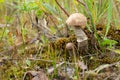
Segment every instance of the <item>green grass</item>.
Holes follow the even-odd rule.
[[[0,16],[0,20],[2,18],[0,25],[1,24],[14,24],[14,20],[17,20],[15,16],[17,14],[21,22],[16,24],[17,26],[9,26],[15,29],[19,24],[19,28],[21,32],[22,38],[21,42],[25,43],[26,39],[26,35],[31,38],[35,37],[35,35],[37,32],[38,31],[34,31],[34,26],[32,29],[32,23],[36,22],[34,21],[36,20],[32,18],[35,16],[36,16],[40,19],[44,18],[47,22],[51,23],[55,22],[47,27],[51,30],[51,34],[53,35],[56,34],[60,34],[59,31],[61,31],[66,27],[66,23],[65,23],[68,17],[68,16],[58,5],[55,0],[11,0],[7,2],[4,0],[0,0],[0,11],[3,12]],[[116,1],[114,0],[83,0],[83,3],[85,3],[87,7],[84,6],[76,0],[57,0],[61,6],[69,15],[73,13],[78,12],[83,13],[88,18],[88,22],[87,26],[90,32],[94,31],[94,35],[96,39],[100,41],[101,45],[103,46],[110,45],[107,47],[112,47],[112,45],[116,44],[116,41],[107,39],[107,36],[111,27],[111,24],[115,25],[113,26],[118,26],[119,24],[119,16],[118,18],[119,13],[117,10]],[[30,70],[34,70],[34,66],[42,66],[40,65],[44,64],[39,61],[31,61],[28,59],[30,56],[29,52],[25,53],[25,48],[27,48],[29,47],[24,44],[24,47],[22,47],[22,50],[16,49],[19,51],[17,52],[11,52],[12,56],[6,55],[10,58],[20,58],[20,60],[16,60],[11,62],[6,62],[6,64],[7,64],[3,70],[3,72],[8,72],[5,74],[3,74],[3,78],[9,79],[9,78],[17,76],[18,79],[22,79],[21,78],[25,71]],[[62,53],[62,49],[60,50],[55,49],[54,51],[48,44],[48,47],[44,49],[48,51],[42,51],[42,47],[47,45],[50,41],[48,38],[43,35],[40,36],[41,40],[38,44],[38,42],[35,43],[35,46],[39,46],[39,47],[36,53],[31,55],[35,56],[36,54],[36,58],[41,58],[47,60],[53,61],[53,62],[48,64],[43,68],[46,69],[49,67],[49,64],[53,66],[55,69],[57,62],[60,62],[60,57],[64,58],[63,62],[64,61],[66,60],[66,52]],[[13,46],[18,43],[16,43],[14,44],[16,37],[17,39],[15,30],[12,30],[9,28],[6,27],[1,29],[0,32],[0,42],[5,42],[6,46],[2,46],[5,47]],[[102,40],[95,36],[97,35],[98,37],[97,30],[97,24],[105,24],[105,34],[104,34],[101,36]],[[78,73],[79,75],[79,70],[77,65],[74,65],[76,72],[74,76],[74,77],[78,79],[79,78]],[[54,72],[53,76],[49,78],[52,78],[57,75],[57,68]],[[49,17],[51,16],[53,20],[56,19],[53,22],[50,20],[47,21],[48,17]],[[77,59],[75,55],[74,56],[73,62],[75,63],[77,62],[76,58]],[[14,31],[12,32],[12,36],[13,37],[9,36],[9,32]],[[9,13],[7,13],[6,9],[10,10],[11,11],[9,15]],[[13,11],[13,7],[16,9],[14,13]],[[13,6],[9,6],[9,5],[14,4]],[[61,37],[65,36],[64,35],[63,33]],[[71,35],[72,33],[73,32],[68,33]],[[19,68],[16,68],[16,64],[17,66]],[[120,3],[120,0],[117,1]],[[10,7],[11,8],[6,7],[8,6]],[[6,42],[4,41],[2,40],[6,40]],[[56,37],[59,38],[59,36]],[[3,50],[5,50],[4,47]],[[1,48],[0,51],[2,51]],[[63,55],[63,56],[60,55],[64,54]],[[35,13],[34,15],[32,14]],[[8,67],[8,71],[7,69]]]

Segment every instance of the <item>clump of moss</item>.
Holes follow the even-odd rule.
[[[96,60],[101,63],[111,64],[109,63],[111,63],[120,61],[120,57],[118,56],[117,58],[117,56],[112,58],[109,56],[103,58],[101,59]]]
[[[16,63],[12,60],[4,60],[4,62],[2,66],[0,67],[1,69],[2,74],[1,78],[4,80],[8,79],[6,80],[13,79],[11,80],[21,79],[24,72],[24,70],[21,66],[21,61],[20,64],[18,60],[18,62],[15,62],[19,64],[14,64]]]
[[[108,35],[111,39],[115,40],[119,43],[117,44],[120,45],[120,30],[110,29]]]
[[[115,55],[117,56],[113,57],[111,57],[110,54],[110,52],[105,54],[104,55],[101,59],[100,57],[101,53],[99,56],[95,56],[91,58],[93,59],[89,58],[85,58],[84,61],[86,61],[88,65],[89,70],[90,69],[94,69],[100,65],[103,64],[112,64],[112,63],[120,61],[120,56]]]
[[[117,44],[120,45],[120,40],[119,42],[120,38],[120,30],[115,28],[115,27],[111,25],[111,26],[107,35],[107,37],[113,40],[115,40],[119,43]],[[98,34],[102,36],[104,36],[106,32],[106,25],[102,24],[103,25],[100,24],[95,25],[97,26]],[[102,34],[103,35],[101,35],[101,34]]]
[[[65,48],[65,44],[68,42],[69,42],[67,38],[59,38],[61,39],[57,39],[55,42],[55,47],[59,49],[64,49]]]
[[[77,40],[75,36],[76,35],[71,35],[70,37],[66,38],[60,38],[54,41],[55,42],[51,42],[49,43],[53,48],[60,49],[65,49],[66,44],[70,42],[73,42],[76,46],[77,44]]]

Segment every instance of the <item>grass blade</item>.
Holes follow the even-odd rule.
[[[110,28],[110,26],[112,15],[112,0],[109,1],[108,12],[107,18],[108,22],[106,27],[106,31],[104,39],[106,37]]]

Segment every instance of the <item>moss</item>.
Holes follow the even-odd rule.
[[[71,35],[70,37],[66,38],[60,38],[54,41],[55,42],[50,42],[50,45],[54,46],[53,47],[53,48],[60,49],[65,49],[66,44],[70,42],[72,42],[76,45],[77,42],[75,41],[77,41],[75,35]]]
[[[21,75],[25,72],[24,71],[21,67],[21,65],[16,65],[12,62],[14,61],[4,61],[3,65],[1,67],[1,71],[3,75],[2,74],[2,79],[4,80],[8,79],[7,80],[11,79],[15,80],[16,79],[21,79],[23,75]]]
[[[112,64],[112,63],[120,61],[120,56],[111,57],[109,56],[105,56],[102,58],[100,58],[96,56],[97,57],[93,57],[93,59],[87,58],[83,59],[87,62],[88,66],[89,69],[94,69],[100,65],[103,64]]]
[[[109,37],[112,39],[117,41],[119,46],[120,44],[120,30],[118,30],[110,29],[108,34],[108,38]]]
[[[108,32],[107,37],[110,39],[115,40],[119,43],[117,44],[120,45],[120,30],[115,28],[115,26],[112,26],[112,24]],[[99,35],[104,36],[106,32],[106,25],[102,24],[103,25],[100,24],[95,25],[97,26],[97,30]]]
[[[120,61],[120,56],[116,57],[118,56],[112,58],[110,57],[105,57],[101,59],[98,59],[97,61],[103,64],[104,63],[109,64]]]

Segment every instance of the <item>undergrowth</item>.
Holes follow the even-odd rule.
[[[79,60],[80,61],[86,64],[88,68],[88,71],[94,69],[103,64],[111,64],[115,62],[119,62],[120,60],[120,50],[119,52],[120,46],[120,39],[119,20],[120,16],[119,7],[120,1],[118,0],[23,0],[10,0],[8,1],[4,0],[0,0],[0,55],[0,79],[3,80],[18,80],[23,78],[24,73],[30,70],[39,71],[37,70],[42,69],[47,73],[47,71],[51,66],[55,69],[52,74],[47,74],[48,75],[50,79],[56,78],[60,78],[59,77],[60,72],[58,68],[56,68],[56,65],[61,62],[65,62],[65,68],[69,67],[67,63],[73,63],[73,67],[75,70],[73,77],[73,79],[78,80],[81,78],[80,73],[82,72],[82,68],[81,68],[76,64]],[[87,53],[83,52],[77,48],[77,40],[71,27],[66,25],[66,20],[72,13],[76,13],[77,12],[81,13],[86,16],[88,20],[86,28],[84,30],[88,36],[88,43],[89,41],[88,47],[88,51]],[[76,49],[72,52],[72,56],[70,56],[71,54],[66,49],[66,44],[68,43],[70,42],[74,43]],[[85,76],[87,77],[82,77],[85,79],[91,79],[91,77]],[[68,76],[69,75],[63,74],[64,76]],[[64,67],[59,67],[62,68]]]

